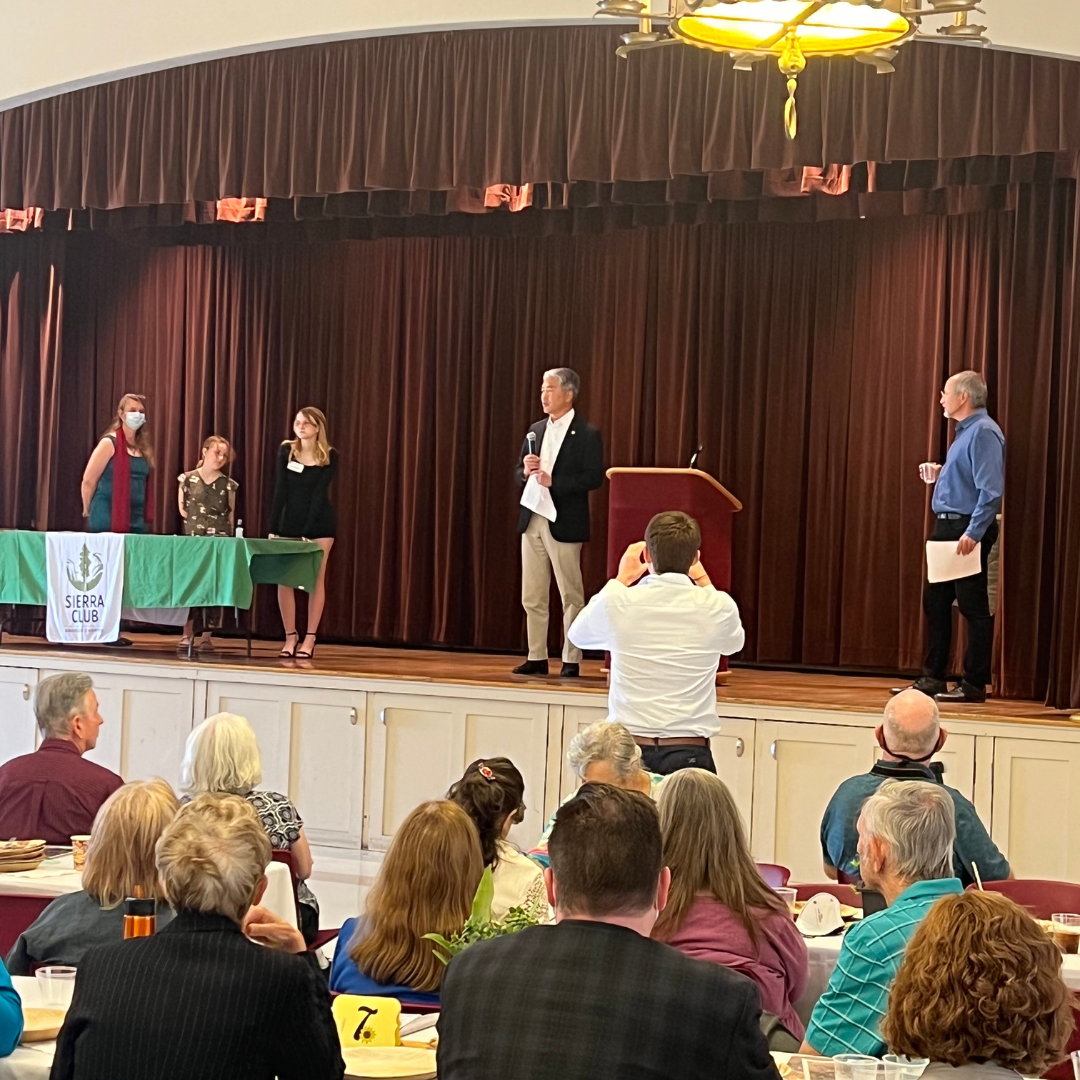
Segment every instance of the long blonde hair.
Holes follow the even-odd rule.
[[[298,414],[302,415],[310,422],[316,425],[317,431],[315,440],[314,455],[316,463],[321,466],[329,465],[329,456],[331,448],[328,440],[326,415],[319,409],[311,406],[299,408]],[[301,451],[301,440],[295,437],[283,441],[282,445],[290,445],[290,460],[298,457]]]
[[[716,775],[699,769],[686,769],[673,774],[662,784],[658,804],[660,816],[664,862],[671,870],[672,879],[668,902],[656,923],[653,936],[663,940],[675,934],[697,896],[706,894],[729,909],[742,924],[755,944],[759,941],[758,912],[788,914],[778,895],[764,883],[750,854],[742,819],[727,786]]]
[[[148,429],[148,424],[144,423],[135,434],[134,444],[150,468],[154,468],[155,456],[151,435]],[[117,409],[112,421],[103,433],[103,438],[117,431],[123,424],[122,414],[124,410],[124,404],[130,400],[137,402],[145,412],[146,400],[144,395],[133,393],[125,393],[120,398]]]
[[[144,897],[161,897],[154,847],[180,807],[172,788],[163,780],[128,782],[116,791],[103,803],[94,820],[82,878],[83,890],[105,909],[116,908],[125,898],[135,895],[135,887],[142,887]]]
[[[484,866],[477,829],[464,809],[448,800],[422,803],[409,814],[395,835],[377,879],[368,896],[365,922],[349,945],[349,955],[365,975],[382,984],[401,984],[421,993],[438,991],[445,967],[434,954],[432,943],[421,938],[425,933],[436,932],[448,937],[461,930],[467,918]]]

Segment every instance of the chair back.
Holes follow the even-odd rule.
[[[790,878],[790,869],[777,864],[765,863],[756,863],[757,869],[765,882],[771,889],[786,887]]]
[[[1049,1080],[1074,1080],[1073,1068],[1070,1057],[1046,1071],[1043,1076]],[[1080,1012],[1074,995],[1073,1018],[1076,1026],[1066,1046],[1066,1052],[1080,1051]]]
[[[50,896],[18,895],[0,895],[0,958],[7,956],[18,938],[38,917],[41,913],[56,897]]]
[[[983,882],[984,890],[1000,893],[1007,896],[1021,906],[1026,908],[1034,918],[1049,920],[1054,913],[1080,913],[1080,884],[1038,879],[1021,879]],[[974,885],[968,887],[970,892],[978,887]]]
[[[794,887],[797,893],[797,901],[805,901],[820,893],[827,893],[836,897],[840,903],[851,907],[862,908],[862,896],[851,885],[835,882],[828,882],[821,884],[799,884]]]

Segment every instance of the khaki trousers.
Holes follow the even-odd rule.
[[[553,568],[563,607],[563,622],[564,642],[562,658],[565,663],[580,663],[582,654],[565,636],[584,603],[584,595],[580,564],[581,543],[561,543],[552,538],[548,519],[533,512],[526,530],[522,535],[522,603],[527,615],[527,629],[530,660],[546,660],[548,656],[548,635],[550,580]]]

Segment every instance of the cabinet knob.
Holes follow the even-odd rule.
[[[386,709],[381,709],[379,715],[380,723],[385,726],[386,722]]]
[[[350,710],[350,721],[351,725],[356,726],[358,723],[358,710],[353,706]]]
[[[777,744],[775,740],[770,744],[770,755],[775,762],[776,759],[776,748]]]
[[[29,702],[31,695],[32,689],[30,684],[24,684],[23,691],[23,699]]]
[[[745,745],[744,741],[741,737],[736,740],[735,751],[736,757],[740,758],[744,755]]]

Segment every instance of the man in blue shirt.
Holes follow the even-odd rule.
[[[952,876],[952,852],[955,839],[954,802],[939,784],[887,781],[866,801],[858,822],[860,864],[864,883],[882,894],[890,906],[855,923],[847,932],[827,989],[814,1007],[801,1052],[831,1056],[846,1052],[879,1057],[886,1048],[879,1025],[888,1007],[889,994],[908,942],[923,918],[940,897],[962,893],[961,882]]]
[[[825,873],[835,880],[840,873],[850,880],[860,878],[856,823],[864,802],[888,780],[932,782],[941,786],[954,801],[956,836],[953,852],[953,871],[965,887],[975,882],[975,866],[983,880],[1003,880],[1012,876],[1009,863],[993,842],[971,802],[960,792],[943,784],[943,765],[930,761],[945,744],[947,732],[941,728],[938,707],[933,699],[913,689],[908,689],[890,700],[885,709],[882,724],[875,733],[884,755],[870,771],[845,780],[833,795],[822,819],[820,834]]]
[[[980,373],[965,370],[948,378],[939,400],[947,418],[956,421],[956,434],[943,466],[928,461],[919,466],[922,481],[934,487],[932,506],[936,519],[931,541],[956,541],[958,554],[970,554],[981,543],[981,571],[977,574],[947,582],[926,583],[922,603],[927,617],[928,642],[921,677],[914,683],[915,688],[944,702],[985,702],[987,685],[991,680],[993,621],[987,594],[987,562],[998,533],[996,518],[1001,506],[1004,480],[1004,435],[986,411],[987,387]],[[967,622],[968,638],[962,682],[950,691],[946,681],[952,634],[952,606],[954,599]]]

